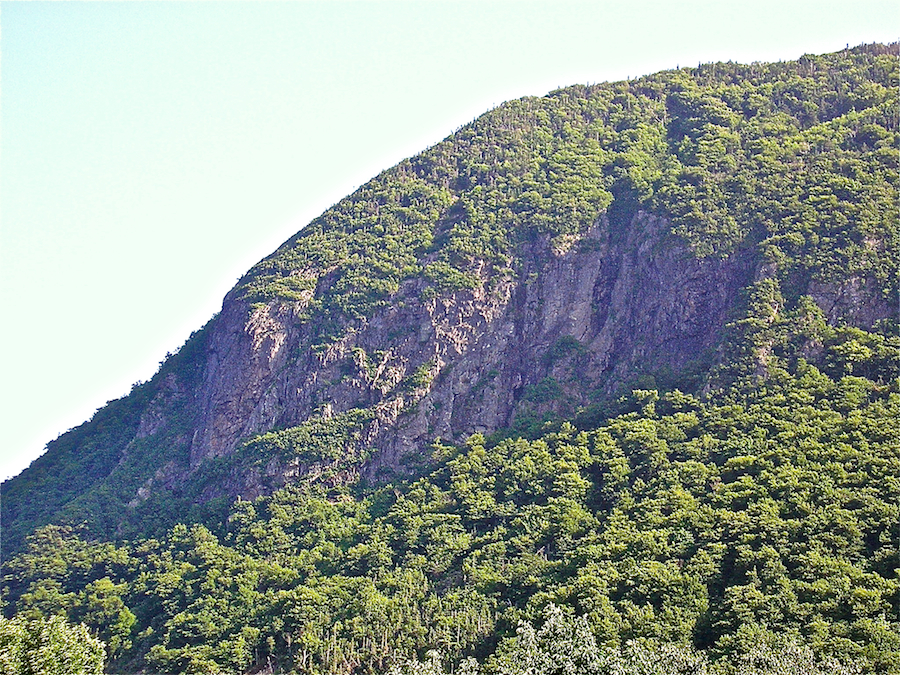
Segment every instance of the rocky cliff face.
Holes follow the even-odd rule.
[[[708,369],[746,286],[767,271],[750,253],[700,259],[671,234],[667,220],[639,211],[624,233],[614,232],[604,215],[586,232],[554,246],[548,238],[537,238],[525,247],[517,270],[482,268],[478,287],[424,300],[420,280],[405,281],[384,308],[353,326],[338,341],[312,346],[313,332],[304,314],[308,300],[252,306],[234,293],[228,297],[208,336],[202,382],[193,394],[196,413],[189,448],[189,466],[178,475],[185,481],[209,459],[231,455],[249,439],[269,431],[299,426],[311,419],[328,419],[356,410],[372,411],[353,443],[374,453],[362,470],[370,476],[401,471],[406,458],[423,455],[435,437],[458,442],[475,432],[490,433],[512,425],[518,416],[553,414],[566,418],[650,374],[681,372],[699,362]],[[889,306],[857,279],[840,286],[811,285],[809,289],[832,321],[871,322],[891,315]],[[242,467],[224,491],[250,498],[315,470],[302,462],[274,459],[261,471]],[[161,425],[159,408],[151,406],[143,416],[138,434],[147,435]],[[205,494],[222,494],[222,485]]]
[[[624,236],[614,237],[605,216],[581,236],[554,247],[546,237],[527,244],[519,270],[482,270],[478,287],[424,300],[420,281],[405,282],[385,307],[331,344],[309,348],[309,327],[302,319],[305,301],[277,302],[252,308],[236,297],[228,297],[209,337],[204,378],[196,395],[198,416],[190,447],[190,465],[194,469],[210,458],[231,454],[246,439],[274,428],[294,427],[315,416],[329,417],[360,408],[375,412],[358,442],[378,450],[369,469],[398,468],[404,455],[424,452],[433,438],[460,440],[474,432],[491,432],[510,425],[518,415],[530,412],[570,415],[642,373],[679,370],[717,347],[726,318],[755,271],[747,256],[698,259],[671,237],[665,220],[643,212],[636,214]]]

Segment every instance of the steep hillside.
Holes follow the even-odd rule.
[[[164,363],[155,377],[55,441],[23,474],[3,484],[3,556],[11,609],[91,618],[120,664],[176,671],[199,658],[197,669],[261,667],[264,657],[305,672],[371,672],[432,645],[455,657],[489,654],[519,617],[537,619],[547,602],[567,603],[590,618],[595,635],[610,644],[636,636],[692,643],[721,656],[746,652],[752,636],[739,626],[749,611],[763,636],[781,627],[822,652],[869,659],[867,667],[884,670],[898,650],[888,628],[897,616],[895,487],[900,479],[897,418],[898,336],[898,66],[896,46],[872,45],[778,64],[710,64],[617,83],[573,87],[501,105],[423,153],[383,173],[319,217],[246,274],[224,300],[222,311]],[[227,632],[177,637],[180,623],[197,621],[201,586],[179,590],[181,601],[158,598],[147,580],[158,574],[197,574],[218,555],[250,575],[247,612],[209,620]],[[303,647],[309,671],[291,645],[305,629],[270,629],[283,594],[315,593],[330,609],[309,624],[343,626]],[[345,628],[370,611],[364,584],[382,594],[405,587],[399,642]],[[428,631],[449,615],[460,618],[456,643]],[[853,591],[852,599],[816,580],[826,566]],[[282,517],[293,523],[282,535],[265,535]],[[26,537],[48,522],[64,527],[40,530],[23,558]],[[344,617],[340,597],[363,604]],[[605,571],[582,579],[591,559]],[[231,657],[209,646],[234,642]],[[111,600],[91,610],[97,592]]]
[[[215,497],[256,496],[312,470],[345,481],[361,472],[371,480],[404,472],[434,437],[452,439],[576,415],[639,383],[709,392],[711,367],[723,364],[725,325],[748,314],[746,290],[767,284],[784,297],[774,313],[791,311],[810,298],[832,324],[868,328],[895,314],[897,291],[896,62],[887,47],[873,46],[780,64],[711,64],[618,83],[574,87],[501,105],[427,151],[387,171],[326,212],[249,272],[225,300],[222,311],[147,383],[48,446],[46,454],[4,487],[4,551],[18,550],[26,533],[46,521],[88,521],[93,532],[109,535],[147,527],[162,503],[195,510]],[[759,344],[758,375],[765,372],[765,347]]]

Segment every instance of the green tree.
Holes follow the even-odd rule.
[[[104,643],[91,635],[83,624],[71,625],[58,615],[47,618],[27,619],[18,616],[8,620],[0,618],[0,675],[102,675],[104,667]]]

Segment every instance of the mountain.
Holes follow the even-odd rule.
[[[278,668],[310,672],[381,672],[399,659],[438,645],[452,658],[490,656],[521,617],[537,621],[548,602],[571,606],[606,645],[637,638],[690,644],[722,660],[748,653],[753,643],[784,632],[820,654],[860,659],[866,668],[888,673],[898,654],[897,506],[900,466],[898,442],[898,204],[897,45],[868,45],[778,64],[709,64],[622,82],[573,87],[500,105],[418,156],[389,169],[328,210],[247,273],[224,299],[222,311],[163,363],[156,376],[55,441],[25,472],[3,484],[3,554],[9,611],[66,614],[99,630],[119,666],[181,672]]]

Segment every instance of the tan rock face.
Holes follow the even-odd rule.
[[[250,309],[236,298],[228,297],[211,336],[202,385],[195,394],[199,414],[189,453],[193,468],[208,458],[230,454],[245,438],[272,429],[298,425],[314,414],[329,416],[355,408],[372,408],[376,414],[361,441],[377,451],[367,471],[399,468],[403,455],[422,452],[435,437],[458,440],[474,432],[490,432],[509,425],[519,413],[571,413],[639,373],[665,368],[675,371],[717,345],[720,331],[740,291],[752,278],[750,263],[739,258],[698,260],[668,235],[664,220],[639,213],[624,240],[615,241],[604,219],[580,239],[555,248],[549,240],[534,240],[522,254],[518,270],[481,270],[482,286],[445,297],[422,299],[419,281],[405,282],[384,309],[354,326],[338,342],[310,348],[311,328],[301,316],[306,302],[273,304]]]

